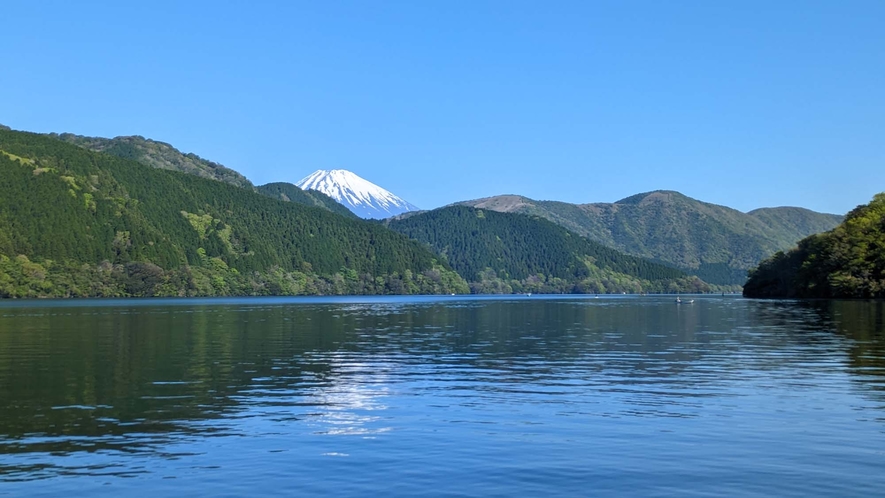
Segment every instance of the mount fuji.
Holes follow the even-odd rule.
[[[319,170],[297,182],[297,186],[304,190],[317,190],[331,197],[348,208],[359,217],[366,218],[382,219],[411,211],[419,211],[417,207],[381,187],[370,182],[349,171],[337,169],[335,170]]]

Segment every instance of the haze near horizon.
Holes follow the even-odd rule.
[[[839,214],[867,201],[885,186],[885,67],[880,59],[885,50],[885,3],[869,1],[835,3],[769,2],[561,2],[549,7],[530,2],[416,3],[398,2],[313,4],[305,2],[265,2],[254,5],[160,2],[139,6],[102,2],[73,5],[14,1],[4,5],[8,21],[0,34],[10,71],[0,94],[0,123],[22,130],[103,136],[142,135],[226,165],[259,184],[275,181],[295,182],[316,170],[347,169],[426,209],[464,200],[506,194],[578,203],[610,202],[641,192],[672,189],[697,199],[746,211],[761,207],[790,205]]]

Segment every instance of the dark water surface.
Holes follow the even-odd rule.
[[[0,302],[0,496],[254,496],[277,495],[358,496],[442,496],[725,495],[730,496],[885,495],[885,305],[880,302],[768,302],[729,298],[697,298],[694,304],[676,306],[670,298],[543,298],[472,299],[446,298],[281,299]]]

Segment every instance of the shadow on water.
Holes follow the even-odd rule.
[[[877,390],[885,390],[885,383],[875,377],[885,378],[885,301],[807,301],[798,304],[813,314],[811,320],[825,330],[831,331],[846,339],[848,357],[852,371],[857,374],[858,378],[870,382],[870,387]]]
[[[699,299],[696,304],[676,306],[668,299],[624,300],[567,299],[530,301],[507,300],[412,303],[400,302],[280,305],[227,304],[216,306],[175,306],[27,308],[0,308],[0,478],[29,480],[64,474],[136,473],[149,471],[122,465],[112,457],[124,455],[179,459],[178,442],[206,438],[250,435],[249,418],[288,422],[313,433],[381,430],[366,413],[383,411],[386,396],[402,392],[429,396],[442,392],[456,403],[555,403],[559,394],[620,400],[601,415],[617,417],[696,417],[709,397],[735,396],[733,386],[752,376],[789,369],[801,382],[803,368],[845,367],[856,381],[881,392],[885,373],[885,330],[882,302],[767,302],[736,299]],[[77,453],[111,455],[100,462],[78,467],[63,457]]]

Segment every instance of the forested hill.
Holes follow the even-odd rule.
[[[136,161],[147,166],[181,172],[201,177],[220,181],[244,188],[253,189],[268,196],[285,201],[323,208],[344,216],[354,218],[353,213],[330,197],[318,191],[305,192],[288,183],[272,183],[255,188],[246,177],[236,171],[192,153],[184,153],[169,144],[137,136],[122,136],[114,138],[89,137],[67,133],[57,134],[51,132],[48,136],[94,151],[101,152]]]
[[[430,246],[444,257],[479,292],[573,292],[653,292],[674,291],[687,292],[708,290],[707,286],[695,278],[689,278],[681,271],[639,258],[625,255],[573,233],[543,218],[476,209],[464,206],[451,206],[387,222],[391,228]]]
[[[797,247],[785,253],[780,251],[753,270],[744,288],[744,295],[750,297],[790,298],[885,298],[885,193],[880,193],[868,204],[857,207],[847,215],[844,222],[831,231],[811,236],[800,241]]]
[[[157,168],[182,172],[202,177],[216,180],[247,188],[252,186],[251,182],[238,172],[217,163],[204,159],[194,153],[183,153],[169,144],[149,139],[139,136],[123,136],[112,138],[88,137],[68,133],[54,134],[50,136],[87,149],[137,161],[145,165]]]
[[[844,216],[820,213],[803,208],[793,207],[776,207],[772,208],[762,208],[751,211],[746,214],[761,221],[780,235],[779,243],[784,243],[788,240],[799,239],[815,234],[824,232],[832,229],[844,220]]]
[[[322,209],[276,200],[247,189],[178,172],[153,168],[109,154],[93,152],[44,135],[0,129],[0,296],[168,295],[445,292],[467,291],[466,284],[430,251],[380,225],[344,217]]]
[[[656,191],[632,196],[613,203],[574,204],[552,201],[538,201],[519,196],[510,195],[467,201],[462,204],[485,209],[541,216],[590,239],[628,254],[663,262],[699,276],[707,282],[726,285],[742,285],[746,278],[746,271],[776,251],[789,248],[805,236],[831,229],[841,221],[842,216],[818,213],[800,208],[767,208],[745,213],[726,207],[699,201],[673,191]]]
[[[303,190],[294,184],[281,182],[267,184],[257,187],[258,192],[273,198],[289,202],[293,202],[309,206],[320,207],[349,218],[358,218],[354,213],[331,197],[317,190]]]

